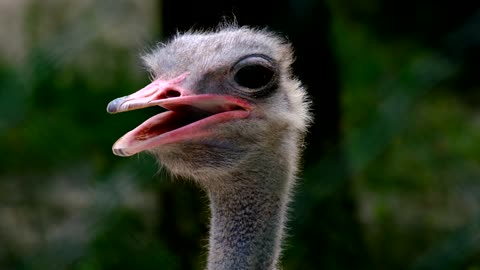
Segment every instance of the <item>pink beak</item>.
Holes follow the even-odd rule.
[[[189,73],[185,73],[171,80],[163,80],[157,79],[142,89],[130,95],[118,98],[110,102],[107,107],[107,112],[111,113],[115,113],[139,109],[155,105],[160,105],[165,99],[189,95],[186,91],[178,86],[187,76]]]
[[[118,98],[110,102],[107,107],[107,112],[112,113],[123,112],[153,106],[160,106],[170,111],[155,115],[122,137],[113,145],[113,153],[120,156],[129,156],[162,145],[208,136],[212,134],[211,127],[220,123],[249,117],[251,109],[251,104],[244,100],[233,96],[208,94],[196,95],[191,91],[184,89],[180,85],[189,74],[185,73],[171,80],[156,80],[140,90],[130,95]]]

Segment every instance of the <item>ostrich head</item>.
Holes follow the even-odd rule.
[[[213,32],[190,32],[176,36],[170,43],[160,45],[142,58],[153,76],[153,82],[137,92],[114,100],[108,105],[107,112],[115,113],[153,106],[160,106],[168,110],[152,117],[119,139],[113,146],[113,152],[120,156],[129,156],[145,150],[156,156],[160,163],[174,174],[209,183],[239,170],[255,170],[261,168],[263,164],[254,163],[267,157],[273,160],[280,159],[280,166],[287,166],[287,162],[280,157],[296,159],[298,146],[309,121],[309,116],[305,90],[292,74],[290,68],[293,59],[291,46],[283,39],[269,32],[244,28],[229,27]],[[281,168],[293,171],[297,161],[293,161],[293,168]]]

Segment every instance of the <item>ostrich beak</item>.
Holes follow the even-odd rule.
[[[107,107],[107,112],[111,113],[115,113],[133,110],[158,105],[164,100],[170,98],[189,95],[188,91],[182,89],[179,85],[189,74],[185,73],[171,80],[162,80],[158,79],[154,81],[140,90],[130,95],[118,98],[110,102]]]
[[[113,154],[120,156],[128,156],[163,145],[204,137],[211,135],[213,127],[221,123],[246,118],[250,115],[252,105],[246,101],[237,97],[226,95],[204,94],[196,95],[191,91],[182,88],[179,84],[185,79],[188,74],[183,74],[171,80],[156,80],[140,90],[130,95],[118,98],[110,102],[107,107],[107,113],[117,113],[154,106],[160,106],[168,110],[152,117],[121,137],[113,146]]]

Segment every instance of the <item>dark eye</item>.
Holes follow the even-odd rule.
[[[249,55],[239,60],[232,68],[232,78],[235,84],[241,87],[241,90],[254,90],[254,92],[258,92],[269,87],[266,86],[272,85],[275,80],[276,76],[276,71],[275,64],[273,60],[267,56],[254,54],[255,55]]]
[[[244,66],[237,70],[234,76],[235,82],[241,86],[252,89],[256,89],[261,88],[267,85],[272,80],[274,75],[274,71],[269,67],[259,64],[250,64]]]

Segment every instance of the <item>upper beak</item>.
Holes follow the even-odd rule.
[[[185,73],[171,80],[162,80],[158,79],[133,94],[115,99],[108,104],[107,108],[107,112],[112,114],[122,112],[134,110],[154,106],[160,106],[168,110],[175,111],[195,108],[196,111],[201,111],[209,113],[216,113],[222,111],[227,111],[240,108],[244,110],[250,110],[251,104],[243,100],[231,96],[227,96],[208,94],[196,95],[191,91],[183,88],[179,85],[186,77],[189,73]]]
[[[108,104],[107,108],[107,112],[111,113],[115,113],[133,110],[161,104],[163,100],[175,97],[187,96],[189,92],[179,86],[179,83],[183,81],[188,74],[185,73],[171,80],[165,80],[157,79],[142,89],[130,95],[115,99]]]

